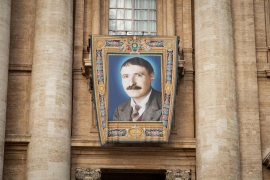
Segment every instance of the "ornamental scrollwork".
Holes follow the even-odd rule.
[[[189,170],[183,170],[178,169],[174,170],[167,170],[166,175],[166,180],[191,180],[191,171]]]
[[[76,180],[100,180],[101,178],[101,170],[99,169],[82,168],[77,168],[76,171]]]

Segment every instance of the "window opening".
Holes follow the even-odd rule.
[[[109,0],[109,35],[156,35],[156,0]]]

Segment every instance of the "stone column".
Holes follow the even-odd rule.
[[[197,143],[196,156],[197,180],[206,179],[210,180],[223,179],[240,179],[239,141],[237,114],[235,71],[234,53],[233,30],[231,6],[231,0],[195,0],[195,77],[195,85],[196,127],[196,137]]]
[[[35,40],[31,84],[30,111],[29,128],[31,139],[28,149],[27,166],[27,179],[30,180],[42,179],[46,180],[51,179],[70,179],[70,139],[71,133],[70,128],[71,124],[72,90],[72,66],[73,58],[72,54],[73,28],[73,0],[37,0],[36,5]]]
[[[92,3],[92,34],[99,35],[101,31],[100,28],[101,30],[100,25],[100,0],[93,0]]]
[[[2,179],[3,169],[4,154],[5,138],[6,115],[7,99],[8,74],[9,57],[10,37],[10,29],[11,7],[11,0],[0,0],[0,7],[1,11],[0,16],[0,179]]]
[[[259,109],[258,84],[257,79],[257,65],[256,60],[255,39],[254,4],[254,0],[235,0],[232,1],[234,24],[235,59],[236,68],[237,86],[238,115],[240,139],[241,161],[241,179],[262,179],[262,169],[261,146],[260,130]]]
[[[174,0],[167,0],[167,35],[170,36],[175,36],[175,15],[174,11],[175,5]]]

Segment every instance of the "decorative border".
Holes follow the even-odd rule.
[[[177,55],[178,50],[177,39],[175,36],[169,37],[137,36],[108,36],[94,35],[91,37],[91,41],[93,76],[93,82],[97,122],[99,130],[99,134],[101,145],[105,145],[106,143],[119,142],[164,142],[164,143],[168,142],[171,130],[171,125],[173,121],[173,117],[175,97],[177,78],[177,70],[178,66]],[[162,121],[146,122],[123,122],[119,121],[115,122],[108,122],[108,90],[107,83],[108,79],[107,66],[107,53],[132,54],[139,55],[152,54],[162,54],[162,99],[163,97]]]

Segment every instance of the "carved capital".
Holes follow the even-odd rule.
[[[189,170],[183,170],[178,169],[174,170],[167,170],[166,175],[166,180],[191,180],[191,171]]]
[[[101,178],[101,173],[100,169],[96,169],[84,168],[77,168],[76,171],[76,180],[100,180]]]
[[[270,151],[263,160],[263,165],[264,165],[268,168],[266,169],[270,169]]]

